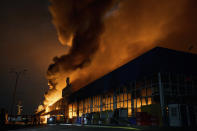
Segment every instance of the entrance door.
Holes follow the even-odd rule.
[[[170,104],[169,106],[168,104],[169,114],[169,124],[170,126],[179,127],[181,126],[181,121],[180,112],[179,105],[177,104]]]
[[[181,105],[180,108],[181,115],[182,121],[182,126],[188,126],[188,115],[187,106],[185,105]]]

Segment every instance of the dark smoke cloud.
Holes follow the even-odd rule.
[[[100,41],[100,36],[104,30],[104,19],[106,14],[111,8],[114,2],[113,0],[82,0],[84,1],[78,0],[50,0],[51,4],[49,8],[52,15],[53,22],[57,30],[58,37],[60,42],[67,47],[68,51],[63,56],[54,58],[54,63],[49,66],[47,73],[47,77],[49,81],[50,89],[46,95],[45,93],[45,102],[44,100],[45,105],[51,104],[61,97],[61,91],[64,86],[65,88],[65,78],[70,76],[70,72],[78,69],[83,68],[90,64],[92,58],[96,51],[98,50]]]
[[[69,51],[69,53],[58,58],[58,57],[54,58],[54,64],[50,65],[49,69],[48,70],[48,74],[49,76],[55,73],[60,71],[60,68],[66,71],[73,70],[77,68],[82,67],[89,62],[92,56],[98,48],[99,46],[99,37],[102,32],[103,32],[104,28],[104,24],[103,19],[106,12],[111,6],[112,4],[112,0],[83,0],[85,1],[77,0],[51,0],[51,4],[50,9],[51,12],[53,17],[53,21],[57,29],[59,36],[60,41],[64,44],[68,46],[70,46],[65,42],[70,39],[72,40],[72,44]]]

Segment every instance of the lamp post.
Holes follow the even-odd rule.
[[[16,91],[17,86],[20,75],[21,75],[27,71],[25,68],[24,70],[20,71],[16,72],[18,71],[12,71],[9,73],[14,73],[16,75],[15,86],[14,84],[13,98],[11,106],[11,118],[13,114],[13,107],[15,103]],[[11,119],[10,118],[10,120],[11,120]]]

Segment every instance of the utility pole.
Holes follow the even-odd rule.
[[[10,118],[12,117],[13,113],[13,107],[15,103],[16,91],[16,87],[17,89],[18,82],[20,75],[26,72],[28,70],[25,69],[21,71],[16,72],[18,71],[12,71],[9,73],[15,73],[16,77],[14,88],[13,94],[13,98],[11,106],[11,117]],[[9,119],[11,120],[13,119]]]

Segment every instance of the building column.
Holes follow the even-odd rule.
[[[90,97],[90,113],[93,112],[93,97]]]
[[[113,93],[113,110],[116,110],[117,108],[117,103],[116,90],[114,90]]]
[[[161,74],[159,71],[158,75],[159,89],[160,102],[162,117],[162,121],[164,126],[167,126],[167,124],[166,117],[167,119],[166,112],[166,108],[164,100],[165,100],[164,97],[164,92],[163,85],[161,79]]]
[[[134,87],[132,86],[133,84],[132,83],[134,82],[131,83],[129,89],[130,87],[131,100],[131,107],[132,113],[132,117],[135,117],[134,104],[134,99],[132,98],[134,98],[133,94],[134,96],[133,90],[134,92]]]
[[[83,110],[83,114],[85,114],[85,108],[84,110],[85,103],[84,105],[84,100],[81,100],[83,105],[83,109],[81,110]]]
[[[79,117],[79,101],[77,99],[77,117]]]
[[[100,112],[102,112],[103,105],[102,102],[102,95],[100,95]]]

